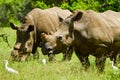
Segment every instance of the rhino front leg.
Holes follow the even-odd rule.
[[[109,54],[110,60],[114,62],[114,64],[116,64],[117,54],[118,56],[118,51],[111,51]]]
[[[85,69],[86,70],[90,67],[90,63],[88,57],[90,55],[85,55],[81,54],[81,52],[77,49],[75,49],[75,52],[80,61],[81,61],[82,65]]]
[[[105,65],[105,63],[107,56],[108,51],[107,48],[103,47],[98,47],[96,50],[95,55],[94,55],[96,58],[95,63],[96,61],[96,65],[97,67],[99,72],[103,72]]]
[[[34,60],[35,59],[39,59],[39,53],[37,49],[37,45],[36,47],[34,44],[32,53],[33,55]]]
[[[34,53],[33,54],[33,58],[35,59],[39,59],[39,54],[38,50]]]
[[[98,69],[99,72],[103,72],[105,65],[106,57],[104,56],[100,56],[102,57],[96,57],[96,65]]]
[[[79,57],[82,64],[82,65],[85,69],[86,70],[90,67],[90,63],[88,57],[89,56],[81,56]]]
[[[73,51],[73,47],[71,46],[68,48],[67,49],[63,54],[63,61],[67,60],[70,61],[72,57]]]
[[[49,61],[56,61],[55,56],[55,54],[48,54]]]

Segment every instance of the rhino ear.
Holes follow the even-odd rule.
[[[72,22],[80,20],[83,14],[83,11],[79,11],[75,12],[75,13],[71,19]]]
[[[29,32],[34,31],[34,25],[29,25],[27,31]]]
[[[11,21],[10,23],[10,27],[15,30],[19,29],[17,28],[19,27],[15,26]]]
[[[64,19],[62,18],[58,12],[57,11],[57,15],[60,22],[63,22]]]

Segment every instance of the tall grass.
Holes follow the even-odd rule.
[[[95,58],[92,56],[89,57],[91,65],[90,67],[91,68],[86,71],[84,71],[81,65],[81,64],[78,59],[75,55],[74,53],[71,61],[61,61],[62,57],[62,54],[60,54],[56,55],[56,59],[59,61],[52,62],[48,62],[48,57],[43,55],[42,54],[40,48],[39,50],[40,56],[39,60],[36,60],[32,59],[28,61],[24,62],[15,62],[11,61],[10,53],[15,42],[16,37],[15,36],[15,31],[14,31],[10,28],[1,28],[0,30],[0,34],[4,33],[8,35],[8,39],[11,46],[12,46],[11,49],[0,37],[0,80],[119,80],[120,78],[120,73],[118,69],[118,71],[114,71],[111,66],[110,61],[109,59],[106,60],[105,69],[103,73],[98,73],[95,64]],[[9,59],[9,66],[19,71],[19,74],[12,74],[6,71],[5,68],[5,61],[3,61],[7,59],[8,61]],[[46,64],[42,64],[41,60],[43,59],[44,57],[47,61],[47,63]]]

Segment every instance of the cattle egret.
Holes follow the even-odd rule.
[[[15,70],[9,67],[8,66],[8,60],[5,60],[6,64],[5,62],[5,67],[7,71],[11,73],[15,73],[18,74],[18,71]]]
[[[45,64],[46,64],[46,59],[42,59],[42,63]]]
[[[111,61],[112,67],[114,70],[118,70],[118,67],[115,66],[113,61]]]

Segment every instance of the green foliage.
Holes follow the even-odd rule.
[[[37,2],[33,1],[32,4],[33,9],[34,8],[37,7],[43,9],[49,8],[50,6],[49,5],[47,6],[43,1],[39,2],[41,1],[35,1]]]
[[[24,7],[28,1],[29,0],[18,0],[20,1],[12,0],[3,0],[5,1],[1,2],[0,7],[0,12],[1,10],[0,17],[0,25],[1,23],[0,27],[2,24],[2,26],[6,26],[6,25],[10,23],[8,22],[12,19],[17,20],[19,19],[19,21],[22,16],[23,16],[22,12],[24,9],[23,5]]]
[[[81,1],[77,0],[76,2],[73,2],[71,9],[71,10],[75,11],[74,10],[78,9],[82,10],[86,10],[87,8],[86,3],[85,3]]]
[[[8,26],[9,22],[9,21],[13,20],[11,21],[16,21],[16,20],[21,22],[26,14],[34,8],[38,7],[39,8],[44,9],[49,8],[54,6],[58,6],[64,9],[68,9],[73,11],[78,9],[82,10],[86,10],[91,9],[96,11],[101,12],[108,10],[120,11],[120,0],[18,0],[20,1],[14,0],[1,0],[0,3],[0,27]]]
[[[109,10],[120,11],[120,0],[105,0],[104,2],[100,2],[101,4],[99,9],[97,10],[102,11]]]
[[[69,9],[70,7],[68,4],[68,3],[63,2],[60,7],[64,9]]]

